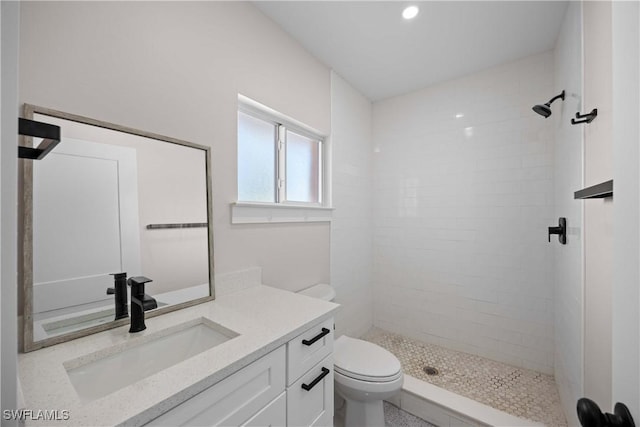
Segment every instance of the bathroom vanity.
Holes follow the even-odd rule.
[[[146,331],[129,335],[127,325],[29,353],[19,354],[19,373],[25,398],[26,409],[68,411],[68,420],[27,420],[26,425],[102,426],[255,425],[331,425],[333,420],[333,316],[339,305],[264,286],[254,287],[222,296],[213,301],[149,319]],[[114,375],[113,366],[119,367],[121,375]]]
[[[42,161],[24,160],[21,206],[25,213],[21,226],[23,281],[23,338],[19,360],[19,376],[24,396],[25,425],[96,426],[332,425],[333,418],[333,318],[336,304],[260,285],[260,273],[219,284],[215,287],[210,147],[56,110],[25,104],[24,117],[64,129],[60,145]],[[130,307],[127,300],[127,284],[131,285]],[[33,141],[24,138],[23,145],[28,148]]]

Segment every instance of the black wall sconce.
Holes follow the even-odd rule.
[[[598,113],[596,108],[595,108],[589,113],[585,114],[581,114],[577,111],[575,119],[571,119],[571,123],[572,125],[585,123],[591,123],[596,117]],[[581,120],[575,120],[577,119],[583,119]]]
[[[39,160],[45,157],[61,140],[61,132],[59,126],[23,118],[19,118],[18,134],[25,136],[44,138],[37,148],[18,146],[18,157],[26,159]]]

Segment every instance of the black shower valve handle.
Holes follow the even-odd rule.
[[[564,217],[560,217],[558,226],[548,227],[548,241],[551,242],[551,234],[557,234],[560,244],[566,244],[566,231],[567,233],[566,218]]]

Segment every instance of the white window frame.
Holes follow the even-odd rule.
[[[296,120],[282,114],[251,99],[242,95],[238,95],[238,111],[256,118],[273,124],[276,128],[276,150],[275,202],[265,202],[237,201],[232,204],[232,213],[231,218],[233,224],[283,222],[320,222],[331,221],[332,211],[330,204],[330,142],[328,136]],[[319,202],[299,202],[286,200],[286,134],[287,130],[319,142],[320,151],[319,162]]]

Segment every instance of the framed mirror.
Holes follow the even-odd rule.
[[[210,148],[168,137],[46,108],[25,104],[23,118],[60,126],[62,139],[57,146],[41,160],[20,160],[21,245],[20,280],[22,284],[23,348],[26,352],[127,324],[130,318],[116,318],[115,277],[144,276],[152,280],[146,286],[146,293],[157,301],[157,307],[144,313],[150,317],[214,299],[213,235]],[[30,137],[22,137],[22,146],[39,145]]]

